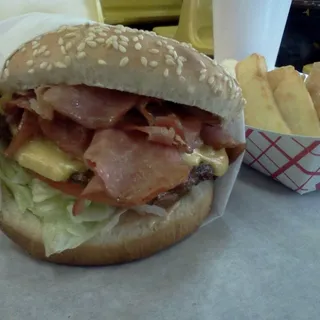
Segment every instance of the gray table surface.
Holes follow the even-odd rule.
[[[248,168],[244,167],[241,172],[225,214],[222,218],[205,227],[182,243],[147,260],[120,266],[101,268],[74,268],[57,266],[38,262],[30,259],[19,251],[4,236],[0,234],[0,318],[5,320],[66,319],[86,320],[91,319],[183,319],[224,319],[228,320],[241,319],[283,319],[297,320],[304,319],[319,319],[320,313],[320,194],[316,192],[301,196],[289,190],[277,183]]]

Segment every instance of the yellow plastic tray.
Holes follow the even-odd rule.
[[[178,18],[180,14],[180,10],[182,5],[182,0],[110,0],[100,0],[102,7],[105,22],[111,24],[130,24],[152,22],[161,20],[162,21],[169,21]]]
[[[11,0],[9,1],[2,1],[0,13],[0,20],[6,19],[15,16],[32,12],[57,13],[67,14],[71,15],[90,19],[99,22],[103,22],[103,18],[101,5],[99,0],[50,0],[52,1],[44,0]]]
[[[197,50],[209,55],[213,55],[213,45],[212,0],[184,0],[182,7],[178,26],[162,27],[155,27],[153,30],[162,36],[173,37],[178,40],[191,43]]]

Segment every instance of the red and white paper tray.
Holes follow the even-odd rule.
[[[263,130],[248,126],[246,126],[246,133],[247,145],[244,160],[246,164],[268,176],[280,182],[289,188],[301,194],[307,193],[316,190],[320,190],[320,138],[298,136],[296,135],[285,135]]]

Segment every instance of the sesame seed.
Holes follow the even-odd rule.
[[[63,38],[60,37],[58,40],[58,43],[60,46],[64,44],[64,42]]]
[[[52,69],[52,64],[48,64],[48,65],[46,69],[47,71],[51,71]]]
[[[67,54],[66,53],[66,50],[64,46],[61,46],[60,48],[63,55]]]
[[[35,63],[34,62],[33,60],[29,60],[26,62],[27,66],[31,66]]]
[[[38,54],[38,50],[36,48],[33,52],[33,56],[36,57]]]
[[[128,45],[128,42],[123,41],[119,41],[119,45],[121,45],[125,47],[129,46]]]
[[[168,45],[166,46],[168,50],[174,50],[174,47],[170,45]]]
[[[182,76],[180,76],[179,79],[181,82],[185,82],[186,80],[186,78]]]
[[[207,69],[201,69],[200,72],[200,74],[205,74],[207,71]]]
[[[35,49],[40,46],[40,43],[39,42],[35,42],[35,40],[32,44],[32,49]]]
[[[67,66],[63,63],[59,61],[57,62],[55,62],[54,65],[55,67],[60,68],[66,68]]]
[[[157,49],[149,49],[149,52],[155,54],[159,53],[160,51]]]
[[[185,57],[181,56],[180,56],[177,58],[183,62],[186,62],[187,60]]]
[[[117,29],[115,29],[114,32],[118,34],[121,34],[123,32],[121,30]]]
[[[71,49],[73,44],[71,43],[73,42],[67,42],[65,47],[67,51]]]
[[[137,50],[141,50],[142,47],[140,43],[138,41],[135,45],[135,49]]]
[[[141,59],[140,60],[143,66],[147,66],[148,62],[146,58],[145,57],[141,57]]]
[[[162,40],[163,45],[164,44],[167,44],[167,41],[166,40]]]
[[[88,36],[93,39],[96,37],[96,34],[92,32],[90,32],[89,31]]]
[[[33,74],[34,73],[34,69],[30,69],[29,68],[28,73]]]
[[[129,38],[123,35],[120,35],[120,38],[122,41],[129,42]]]
[[[38,54],[41,54],[45,52],[47,48],[47,45],[45,45],[41,46],[38,50]]]
[[[121,68],[122,67],[123,67],[127,65],[129,61],[129,58],[127,57],[125,57],[121,59],[119,64]]]
[[[85,42],[90,41],[94,41],[94,37],[92,37],[88,36],[90,37],[85,38]]]
[[[113,40],[112,45],[115,50],[118,50],[119,48],[119,46],[117,42],[115,40],[114,42]]]
[[[8,59],[5,64],[5,67],[8,67],[10,61]]]
[[[177,60],[178,66],[182,67],[183,66],[183,62],[179,59]]]
[[[86,57],[86,53],[83,51],[79,52],[78,52],[76,56],[78,60],[79,59],[80,60],[81,59],[85,57]]]
[[[139,41],[139,39],[136,35],[135,37],[134,35],[133,40],[135,42]]]
[[[205,68],[206,68],[206,66],[203,61],[199,60],[201,61],[199,61],[202,67]]]
[[[40,69],[45,69],[47,67],[48,63],[48,62],[45,61],[40,64]]]
[[[81,42],[77,47],[77,51],[80,52],[84,50],[85,46],[85,42]]]
[[[125,47],[121,45],[119,45],[119,51],[123,53],[125,53],[127,51]]]
[[[142,40],[144,39],[144,36],[141,34],[139,34],[138,37],[141,41]]]
[[[7,68],[4,69],[4,74],[6,78],[9,77],[9,69]]]
[[[58,33],[64,32],[67,28],[67,26],[63,26],[59,28]]]
[[[98,34],[102,37],[106,37],[107,35],[107,33],[103,32],[99,32]]]
[[[168,77],[169,75],[169,69],[166,68],[164,71],[163,75],[165,76],[163,77]]]
[[[87,45],[92,48],[93,48],[97,47],[97,43],[94,41],[86,41]]]
[[[205,80],[206,76],[206,74],[201,74],[199,78],[200,83],[201,82]]]
[[[103,38],[96,38],[96,40],[95,38],[96,42],[100,43],[104,43],[105,41],[105,39]]]
[[[65,34],[66,39],[67,38],[71,38],[76,36],[76,33],[72,32]]]
[[[102,59],[99,59],[98,62],[98,64],[103,65],[107,65],[106,61]]]
[[[26,51],[26,47],[22,47],[21,50],[21,52],[25,52]]]
[[[149,66],[153,67],[157,67],[158,66],[158,62],[156,61],[151,61],[149,64]]]
[[[176,64],[174,60],[171,58],[170,59],[166,59],[166,61],[165,61],[167,65],[171,65],[172,66]]]
[[[159,46],[162,46],[162,42],[159,40],[155,43]]]
[[[70,65],[71,61],[71,57],[67,55],[68,56],[65,56],[64,60],[66,65]]]
[[[176,51],[172,50],[169,50],[169,54],[170,54],[175,58],[173,59],[177,59],[178,55],[177,55]]]
[[[50,55],[50,51],[48,50],[44,52],[44,56],[47,57]]]
[[[178,66],[176,70],[177,75],[179,75],[180,76],[182,72],[182,70],[181,66]]]

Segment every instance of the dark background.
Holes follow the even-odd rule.
[[[318,61],[320,61],[320,5],[316,6],[304,6],[295,4],[303,1],[296,1],[292,6],[289,15],[276,64],[277,66],[292,65],[301,72],[304,65]],[[313,3],[319,3],[320,1],[313,1]]]
[[[316,1],[300,0],[294,0],[290,10],[278,56],[276,66],[293,65],[297,70],[302,71],[303,66],[320,60],[320,0]],[[136,25],[135,27],[147,30],[152,30],[154,23],[148,24]],[[171,21],[166,23],[157,23],[157,26],[178,24],[178,21]]]

